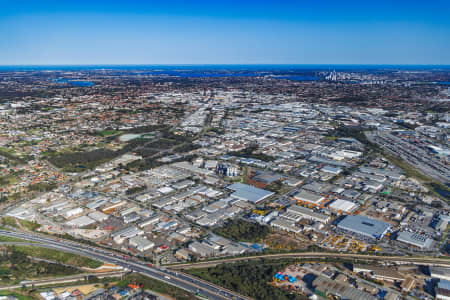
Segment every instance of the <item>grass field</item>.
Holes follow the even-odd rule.
[[[3,226],[7,226],[16,227],[16,228],[21,227],[28,230],[33,231],[40,227],[40,225],[36,223],[24,220],[22,220],[16,219],[12,217],[7,216],[2,218],[1,219],[1,223]]]
[[[18,181],[16,177],[12,175],[7,175],[9,176],[0,176],[0,186],[5,186],[16,183]]]
[[[8,246],[10,247],[14,247],[15,250],[26,254],[29,256],[56,261],[69,265],[76,267],[82,267],[97,268],[104,264],[103,263],[95,260],[70,253],[34,246]]]
[[[104,131],[100,131],[96,133],[104,137],[115,135],[119,134],[120,132],[121,134],[121,131],[115,130],[102,130]]]
[[[27,241],[19,238],[3,236],[0,236],[0,242],[29,242],[31,241]]]
[[[33,300],[34,298],[30,296],[24,295],[20,293],[16,292],[6,291],[0,291],[0,296],[13,296],[15,297],[19,300]]]

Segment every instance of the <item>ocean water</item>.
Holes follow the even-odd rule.
[[[317,70],[321,71],[334,70],[398,70],[450,70],[450,65],[368,65],[334,64],[285,64],[281,65],[267,64],[254,64],[250,65],[242,64],[234,64],[226,65],[220,64],[200,65],[146,65],[141,65],[16,65],[0,66],[0,71],[24,71],[28,70],[32,71],[47,70],[61,71],[78,70],[128,70],[141,71],[150,70],[157,72],[172,70],[177,72],[184,71],[192,72],[197,71],[243,71],[247,70],[252,72],[259,71],[268,71],[272,72],[277,70],[284,71],[288,70],[292,71],[299,70]]]
[[[75,80],[60,78],[62,79],[58,79],[54,81],[57,83],[61,83],[66,84],[66,83],[74,86],[85,87],[90,87],[94,85],[94,82],[90,81],[82,80]]]

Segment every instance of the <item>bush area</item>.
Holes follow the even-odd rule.
[[[192,143],[190,142],[186,143],[184,143],[180,145],[175,147],[173,150],[174,153],[182,153],[187,152],[198,149],[201,146]]]
[[[269,285],[268,282],[272,281],[273,275],[289,264],[288,262],[276,262],[266,263],[264,261],[255,261],[243,263],[225,264],[210,268],[198,269],[191,269],[186,271],[190,274],[211,282],[255,299],[265,299],[269,300],[276,299],[282,300],[307,299],[301,295],[292,294],[279,288]]]
[[[170,131],[170,129],[162,125],[155,125],[153,126],[145,126],[123,131],[123,133],[150,133],[158,130],[159,139],[153,140],[149,140],[145,138],[140,138],[132,140],[126,143],[122,149],[115,151],[105,148],[88,151],[76,151],[60,153],[55,151],[49,150],[43,154],[52,164],[66,172],[79,172],[88,169],[92,169],[115,158],[128,152],[134,152],[138,155],[141,155],[145,160],[139,169],[146,169],[154,167],[158,165],[152,158],[161,151],[173,148],[173,152],[179,153],[190,151],[199,147],[191,143],[191,137],[187,136],[177,135]],[[107,139],[113,140],[118,131],[111,129],[95,133],[97,135],[102,135]]]
[[[17,181],[17,178],[13,177],[15,176],[11,176],[7,175],[9,176],[0,176],[0,187],[3,186],[4,186],[8,185]]]
[[[257,242],[258,241],[265,238],[271,231],[269,226],[262,225],[255,223],[248,222],[241,219],[233,219],[224,224],[222,227],[214,229],[214,233],[233,240],[236,241]]]
[[[27,161],[24,159],[20,158],[16,156],[12,153],[4,149],[0,149],[0,156],[2,156],[12,161],[18,162],[20,163],[24,163]]]
[[[127,195],[131,195],[139,192],[145,191],[147,187],[144,184],[143,186],[139,186],[133,187],[127,190],[126,190],[125,194]]]
[[[334,137],[349,137],[354,138],[356,139],[367,147],[379,149],[377,145],[370,143],[363,131],[360,127],[340,126],[334,131]]]
[[[56,188],[57,186],[58,185],[54,182],[42,182],[38,183],[32,184],[28,186],[29,191],[34,191],[45,192],[50,191]]]
[[[97,149],[92,151],[80,152],[64,153],[49,157],[50,162],[57,167],[70,172],[78,172],[84,169],[92,169],[103,163],[105,163],[121,154],[119,151],[114,151],[107,149]]]
[[[36,278],[40,276],[62,276],[82,273],[82,271],[76,268],[59,264],[52,263],[41,261],[36,261],[28,258],[28,254],[14,247],[9,247],[4,249],[5,251],[0,256],[0,283],[7,284],[17,283],[25,279],[29,279]]]
[[[0,219],[0,224],[3,226],[17,227],[16,228],[20,227],[33,231],[40,227],[40,225],[38,223],[25,220],[21,220],[13,218],[13,217],[6,216],[1,218]]]
[[[138,160],[130,163],[126,165],[125,169],[130,170],[142,171],[158,167],[165,164],[157,160],[159,158],[143,158],[145,159]],[[178,159],[173,160],[172,163],[183,161],[191,161],[197,156],[195,155],[189,155]]]
[[[329,100],[333,102],[350,103],[355,103],[360,104],[360,105],[368,102],[368,100],[366,97],[360,96],[346,96],[338,98],[331,99]]]
[[[194,295],[182,289],[169,285],[165,283],[142,275],[136,274],[131,274],[124,277],[117,285],[121,287],[126,287],[129,283],[142,284],[144,285],[144,289],[148,289],[162,294],[168,295],[178,300],[186,300],[195,299]]]
[[[142,133],[147,133],[159,130],[166,129],[167,129],[167,126],[165,125],[150,125],[146,126],[143,126],[134,128],[127,130],[126,130],[123,132],[130,133],[135,133],[137,134]]]
[[[57,261],[64,264],[70,265],[76,267],[82,267],[97,268],[104,264],[103,263],[95,260],[70,253],[40,247],[28,246],[11,246],[7,248],[11,251],[23,253],[28,256]]]
[[[109,130],[105,130],[97,132],[96,133],[96,134],[101,136],[103,137],[116,135],[122,132],[120,131],[111,129]]]
[[[257,149],[258,151],[258,146],[256,145],[252,145],[240,151],[233,151],[228,153],[228,155],[240,157],[258,159],[262,161],[269,162],[275,160],[275,158],[271,156],[261,153],[254,153]]]

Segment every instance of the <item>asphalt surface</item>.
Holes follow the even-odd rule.
[[[42,247],[68,252],[105,262],[115,264],[132,271],[180,288],[208,299],[234,299],[238,300],[251,299],[238,294],[207,282],[194,277],[189,276],[183,273],[149,266],[144,263],[130,259],[118,254],[102,249],[86,245],[60,239],[55,239],[40,235],[28,233],[0,230],[0,235],[4,236],[13,237],[36,242],[42,244],[33,244],[33,246]]]

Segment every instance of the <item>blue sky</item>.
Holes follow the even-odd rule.
[[[158,1],[116,0],[100,1],[0,0],[0,65],[55,64],[284,64],[450,64],[450,1],[431,0],[427,1],[402,0],[378,1],[327,1],[323,0],[297,1],[230,0],[214,1]]]

